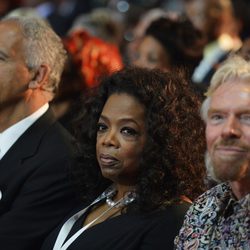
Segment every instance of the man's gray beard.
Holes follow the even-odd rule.
[[[208,152],[208,150],[205,155],[205,164],[207,172],[207,179],[213,180],[218,183],[228,181],[235,181],[241,178],[242,178],[241,173],[242,171],[246,171],[242,168],[247,167],[246,172],[248,169],[248,173],[245,174],[249,177],[250,177],[249,167],[248,165],[249,163],[247,159],[243,158],[233,162],[227,164],[231,164],[231,169],[228,169],[228,172],[224,173],[226,172],[222,173],[221,171],[217,171],[219,170],[218,166],[214,165],[214,164]]]
[[[211,158],[210,156],[208,152],[209,151],[206,151],[205,156],[205,163],[207,174],[208,181],[209,179],[212,180],[210,179],[214,180],[214,181],[219,183],[223,181],[219,179],[216,176],[214,169],[214,164],[213,166]]]

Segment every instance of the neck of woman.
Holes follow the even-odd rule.
[[[126,185],[116,184],[114,185],[117,191],[116,195],[114,196],[114,200],[118,200],[122,198],[127,194],[125,193],[131,192],[135,192],[136,188],[135,189],[135,185]]]

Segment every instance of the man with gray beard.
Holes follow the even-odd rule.
[[[238,56],[232,56],[217,70],[213,77],[207,93],[207,97],[203,103],[201,110],[202,117],[206,124],[206,137],[207,143],[206,164],[208,175],[219,183],[219,184],[206,192],[195,201],[188,211],[185,217],[184,223],[175,241],[176,249],[200,249],[234,249],[241,250],[250,249],[250,139],[250,63]]]

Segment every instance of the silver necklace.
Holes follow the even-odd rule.
[[[113,201],[112,198],[116,193],[116,189],[113,185],[108,188],[88,206],[75,214],[66,221],[62,227],[57,237],[53,250],[67,250],[70,245],[86,230],[99,219],[101,218],[110,211],[111,211],[113,207],[120,207],[125,206],[130,203],[136,198],[136,194],[133,190],[132,192],[127,192],[123,198],[116,202]],[[109,207],[101,214],[93,220],[86,225],[80,229],[68,239],[66,240],[67,237],[70,231],[74,224],[83,214],[87,212],[88,209],[99,202],[105,199]],[[110,202],[111,206],[110,206],[108,202]]]
[[[112,198],[117,192],[115,188],[108,193],[107,194],[106,199],[106,203],[109,207],[113,207],[118,208],[123,207],[134,201],[136,197],[136,195],[135,191],[130,191],[125,194],[124,197],[117,201],[113,201]]]

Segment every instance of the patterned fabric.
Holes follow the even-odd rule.
[[[238,202],[234,197],[229,185],[227,183],[223,183],[216,186],[200,196],[190,208],[185,217],[184,223],[180,231],[179,236],[176,237],[175,242],[176,249],[181,250],[185,250],[189,249],[196,250],[214,249],[219,250],[230,250],[234,249],[241,250],[250,250],[250,194],[247,195]]]

